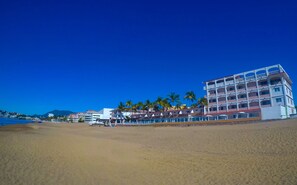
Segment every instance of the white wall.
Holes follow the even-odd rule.
[[[284,106],[272,106],[274,107],[269,107],[261,108],[262,120],[279,119],[283,119],[287,118],[286,114],[286,110]]]

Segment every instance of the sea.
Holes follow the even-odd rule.
[[[0,118],[0,126],[15,124],[24,124],[31,123],[34,121],[30,120],[22,120],[16,119],[4,118]]]

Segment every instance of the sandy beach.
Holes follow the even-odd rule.
[[[297,184],[297,120],[279,121],[234,125],[199,126],[191,127],[122,127],[118,128],[92,127],[82,124],[36,124],[2,127],[0,129],[0,184],[7,185],[49,185],[66,184],[72,185],[105,184],[136,185],[145,184],[149,185],[214,184]]]

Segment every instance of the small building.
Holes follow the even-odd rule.
[[[48,117],[50,118],[54,117],[54,114],[52,113],[48,113]]]

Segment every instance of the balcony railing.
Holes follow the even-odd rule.
[[[242,107],[240,108],[238,109],[240,110],[248,110],[248,107]]]
[[[263,94],[259,96],[262,98],[269,98],[270,96],[270,94]]]
[[[271,107],[271,104],[266,104],[268,105],[261,105],[261,107]]]
[[[249,98],[250,100],[257,99],[260,97],[258,96],[250,96]]]
[[[261,107],[259,105],[255,106],[251,106],[251,104],[249,109],[259,109]]]
[[[210,89],[215,88],[215,85],[208,85],[207,88]]]
[[[246,78],[247,83],[248,82],[251,81],[255,81],[256,80],[255,77],[250,77]]]
[[[234,100],[228,100],[229,103],[236,102],[236,99],[232,99]]]
[[[257,76],[258,81],[259,80],[262,80],[267,78],[266,74],[265,76]]]
[[[247,90],[245,89],[238,89],[237,92],[245,92]]]
[[[259,88],[262,88],[269,87],[268,84],[260,85],[259,83]]]
[[[257,89],[257,86],[248,86],[249,91],[250,90]]]
[[[210,102],[209,105],[210,106],[216,105],[218,103],[214,102]]]
[[[217,87],[221,87],[225,86],[224,83],[219,83],[221,84],[217,84]]]
[[[228,111],[226,110],[220,110],[216,112],[220,113],[226,113]]]
[[[226,92],[228,93],[235,93],[237,91],[233,90],[229,90],[229,91]]]
[[[231,82],[227,81],[226,80],[226,85],[234,85],[234,81],[229,81]]]

